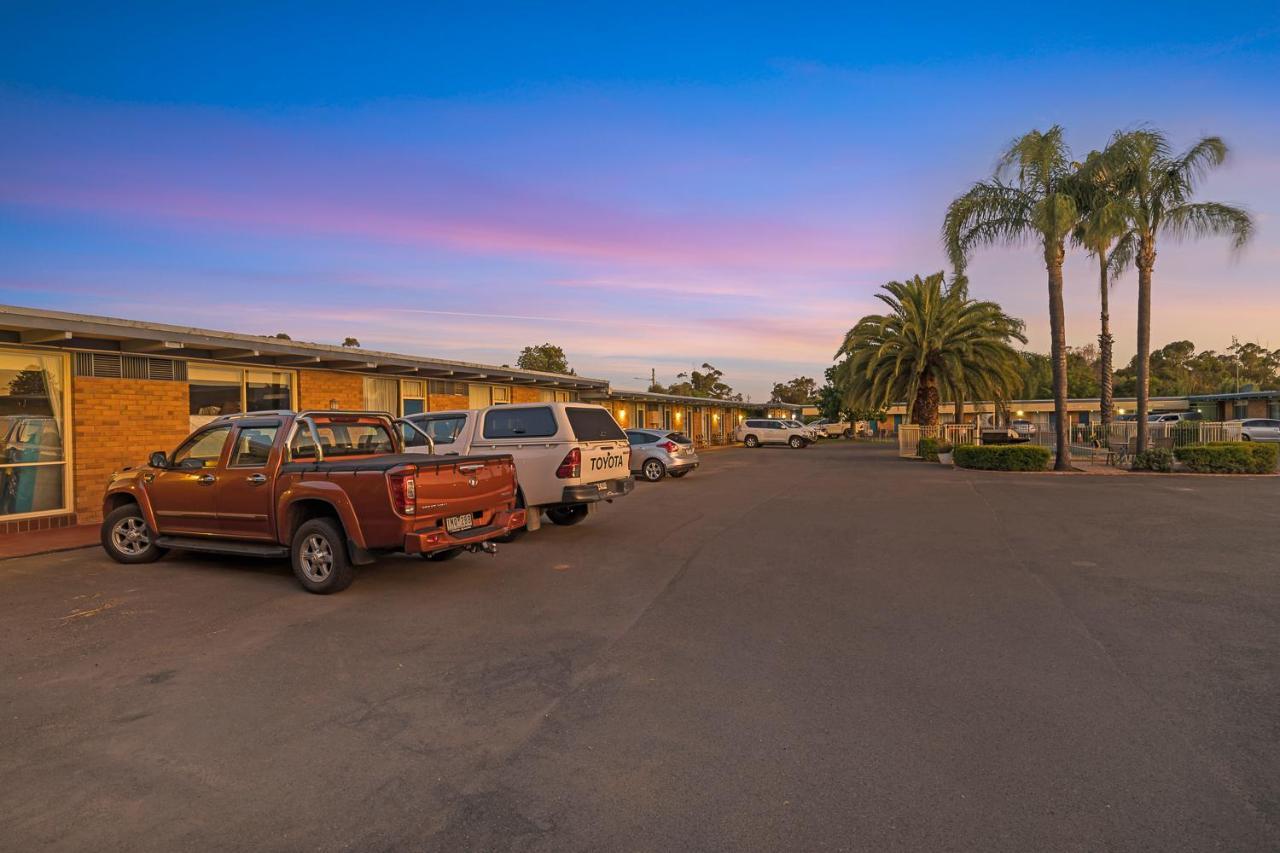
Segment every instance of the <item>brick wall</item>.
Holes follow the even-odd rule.
[[[431,411],[444,411],[464,409],[468,409],[470,405],[469,397],[464,395],[430,394],[428,400],[428,409]]]
[[[511,394],[511,402],[517,403],[541,402],[541,392],[537,389],[532,387],[517,385],[512,387]]]
[[[365,408],[363,378],[359,375],[321,370],[299,370],[298,375],[298,398],[300,410],[314,409],[323,410],[333,408],[332,401],[336,401],[336,409],[361,410]]]
[[[79,524],[101,520],[101,501],[109,475],[122,467],[144,463],[154,450],[172,451],[189,433],[189,391],[186,382],[98,378],[75,376],[72,380],[72,412],[74,508]]]

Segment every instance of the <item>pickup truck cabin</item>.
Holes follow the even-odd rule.
[[[151,562],[173,548],[266,557],[290,557],[297,580],[311,593],[336,593],[353,582],[355,566],[372,562],[378,554],[402,552],[437,560],[450,558],[468,550],[494,550],[493,540],[524,526],[525,512],[516,506],[515,464],[509,454],[446,456],[404,452],[400,430],[387,414],[371,412],[275,411],[223,416],[198,429],[173,452],[156,451],[147,465],[113,474],[105,496],[101,542],[108,555],[122,563]]]

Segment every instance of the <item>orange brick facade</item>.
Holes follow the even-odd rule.
[[[430,411],[446,411],[462,409],[468,409],[470,405],[469,398],[464,395],[430,394],[428,400],[428,407]]]
[[[151,452],[157,450],[172,451],[189,433],[189,388],[186,382],[95,378],[76,376],[72,378],[73,506],[79,524],[101,520],[101,499],[110,473],[123,467],[144,463]]]
[[[298,402],[300,410],[313,409],[319,410],[335,408],[349,410],[359,410],[365,407],[363,377],[359,375],[319,370],[299,370],[298,375]]]

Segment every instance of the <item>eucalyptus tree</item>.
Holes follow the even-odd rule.
[[[1175,240],[1216,235],[1228,236],[1235,250],[1242,248],[1252,235],[1253,223],[1247,210],[1220,202],[1198,202],[1192,200],[1207,173],[1224,162],[1229,150],[1220,137],[1203,137],[1182,154],[1174,154],[1164,134],[1151,128],[1115,133],[1105,152],[1103,166],[1112,175],[1118,195],[1111,205],[1112,214],[1134,231],[1136,243],[1134,260],[1138,274],[1137,349],[1137,448],[1139,453],[1147,447],[1150,374],[1151,291],[1158,239],[1162,234]]]
[[[1056,436],[1056,470],[1070,470],[1069,429],[1067,406],[1067,365],[1063,273],[1066,241],[1080,221],[1081,213],[1077,201],[1074,171],[1061,127],[1056,125],[1045,131],[1034,130],[1012,141],[1003,154],[991,179],[975,183],[966,193],[953,201],[946,212],[942,232],[943,241],[954,268],[963,271],[974,248],[998,244],[1020,245],[1034,240],[1042,254],[1047,273]]]
[[[1109,312],[1110,290],[1115,280],[1132,261],[1136,248],[1136,233],[1126,220],[1119,204],[1122,200],[1116,183],[1114,171],[1108,168],[1108,160],[1102,152],[1093,151],[1079,168],[1076,186],[1078,205],[1084,214],[1072,235],[1072,241],[1087,251],[1098,262],[1100,308],[1099,355],[1100,418],[1104,436],[1113,418],[1114,408],[1114,338],[1111,333]]]
[[[880,410],[902,399],[908,403],[911,423],[937,425],[941,392],[963,387],[984,390],[1001,385],[1006,377],[1016,374],[1020,360],[1010,341],[1025,341],[1021,321],[1006,315],[997,303],[970,299],[964,285],[948,287],[942,271],[924,278],[917,275],[905,282],[889,281],[876,296],[889,307],[888,313],[863,317],[847,334],[835,358],[842,359],[834,375],[842,388],[847,409]]]

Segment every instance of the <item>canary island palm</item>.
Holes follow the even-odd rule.
[[[978,247],[1000,244],[1020,245],[1034,240],[1041,249],[1047,272],[1055,417],[1056,470],[1070,469],[1067,403],[1067,365],[1063,277],[1066,241],[1080,221],[1071,162],[1061,127],[1055,125],[1045,132],[1034,130],[1013,141],[1000,160],[993,179],[976,183],[947,208],[942,231],[943,242],[954,267],[963,271],[972,252]]]
[[[1204,137],[1183,153],[1175,156],[1164,134],[1151,128],[1116,133],[1097,166],[1106,170],[1114,182],[1117,196],[1110,205],[1108,217],[1125,222],[1135,233],[1135,263],[1138,274],[1137,349],[1137,451],[1147,448],[1150,369],[1151,290],[1158,238],[1163,235],[1175,240],[1216,235],[1228,236],[1235,250],[1242,248],[1252,236],[1253,221],[1243,208],[1216,202],[1196,202],[1192,200],[1206,173],[1225,162],[1229,149],[1219,137]]]
[[[887,283],[877,297],[889,307],[889,313],[864,317],[850,330],[836,356],[840,361],[835,374],[848,408],[877,410],[903,400],[909,402],[911,423],[937,426],[939,405],[943,391],[958,395],[965,390],[984,392],[1005,388],[1018,379],[1021,361],[1010,341],[1025,342],[1020,321],[1006,315],[996,303],[970,299],[963,283],[948,288],[942,272],[925,277]]]

